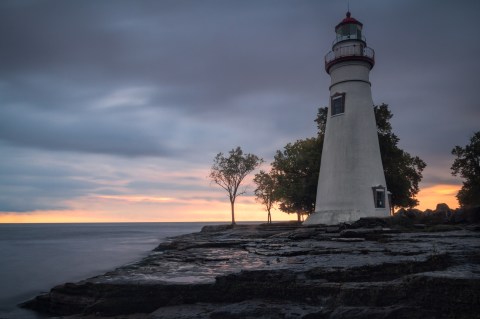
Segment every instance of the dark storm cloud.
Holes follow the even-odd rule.
[[[479,130],[480,106],[476,94],[478,84],[475,79],[480,71],[480,64],[475,62],[475,56],[480,53],[480,42],[473,40],[472,33],[480,6],[479,1],[421,1],[383,2],[380,6],[377,2],[367,1],[353,11],[355,16],[363,22],[368,44],[376,50],[376,65],[371,73],[372,91],[375,104],[388,103],[394,115],[392,122],[394,131],[400,138],[400,146],[411,154],[420,156],[427,164],[422,185],[432,185],[436,183],[458,184],[460,179],[450,176],[450,167],[454,159],[450,153],[453,146],[464,143],[473,132]]]
[[[176,177],[175,183],[164,181],[166,182],[155,182],[140,180],[130,182],[125,186],[128,188],[136,191],[137,192],[143,192],[168,190],[185,191],[197,191],[206,190],[208,191],[212,189],[206,182],[205,184],[205,179],[196,178],[192,180],[186,180],[183,178]]]
[[[52,210],[67,209],[69,206],[63,201],[79,197],[92,189],[96,184],[70,179],[66,176],[48,177],[50,178],[30,176],[15,176],[14,178],[8,179],[3,179],[0,186],[0,212],[25,212],[37,210]],[[20,192],[23,196],[18,196]]]
[[[113,118],[103,114],[98,117],[93,115],[88,117],[84,114],[58,113],[43,112],[27,107],[10,107],[4,106],[0,120],[0,137],[11,144],[42,148],[52,150],[63,150],[133,156],[139,155],[150,156],[163,156],[172,151],[163,145],[159,136],[152,136],[147,132],[143,131],[141,126],[132,125],[129,119],[118,115]]]
[[[235,105],[246,95],[279,94],[290,95],[290,105],[278,102],[279,113],[257,102],[250,102],[255,109],[254,121],[260,125],[265,118],[273,118],[279,131],[288,134],[303,126],[290,122],[295,118],[297,123],[303,120],[299,115],[309,110],[314,114],[317,97],[316,92],[322,67],[318,60],[321,28],[310,27],[318,17],[307,7],[275,2],[193,1],[181,5],[167,1],[143,2],[140,6],[132,2],[66,2],[48,1],[38,3],[6,2],[0,16],[0,36],[4,41],[6,50],[0,51],[0,91],[3,104],[15,106],[3,111],[3,121],[16,124],[2,128],[0,137],[10,143],[56,150],[71,150],[109,153],[117,155],[166,155],[175,152],[164,145],[156,145],[142,133],[147,130],[161,138],[169,128],[149,127],[137,122],[121,133],[115,123],[120,115],[115,108],[100,118],[88,107],[96,99],[117,88],[146,85],[156,91],[142,108],[169,108],[184,112],[218,131],[217,124],[235,117],[251,122],[251,114],[245,114],[246,105]],[[57,109],[63,112],[74,112],[73,127],[43,119],[41,113],[26,114],[19,104],[42,110]],[[179,118],[171,117],[170,122],[175,123]]]
[[[27,212],[37,210],[52,210],[67,209],[68,206],[65,201],[82,196],[100,186],[99,184],[79,178],[80,173],[67,165],[52,165],[52,163],[44,163],[36,156],[31,156],[29,152],[22,152],[15,154],[18,156],[12,156],[13,149],[0,144],[2,151],[2,165],[0,165],[0,212]]]
[[[427,175],[426,177],[422,179],[422,184],[427,187],[430,186],[439,185],[437,184],[447,185],[458,184],[459,180],[460,179],[453,176],[444,175],[446,176],[438,175]]]
[[[189,2],[182,5],[174,5],[161,1],[157,2],[143,2],[141,7],[131,2],[116,2],[105,8],[107,2],[84,2],[80,5],[73,2],[49,2],[28,6],[13,5],[13,9],[2,10],[3,32],[1,37],[6,39],[6,50],[0,54],[3,62],[1,68],[6,74],[25,74],[30,75],[34,72],[46,72],[67,80],[76,79],[79,85],[85,86],[92,80],[99,84],[107,86],[105,81],[124,82],[147,82],[172,88],[165,98],[177,105],[196,109],[209,108],[228,108],[231,97],[246,92],[286,89],[300,93],[308,92],[313,83],[318,82],[317,72],[321,70],[321,63],[310,64],[301,62],[317,57],[318,51],[311,49],[318,47],[321,28],[310,28],[315,16],[300,7],[283,4],[275,6],[280,9],[272,10],[272,2],[263,3],[226,1]],[[303,18],[298,13],[307,13]]]
[[[215,153],[237,146],[271,160],[275,151],[289,142],[315,135],[316,126],[313,121],[318,107],[328,105],[329,76],[324,72],[323,57],[331,48],[335,26],[344,16],[346,3],[339,1],[226,0],[96,1],[0,1],[0,142],[0,152],[13,155],[31,148],[31,157],[46,150],[77,154],[79,164],[92,154],[109,154],[115,157],[136,158],[136,162],[122,165],[143,165],[138,157],[145,156],[178,160],[178,171],[189,161],[208,168]],[[477,0],[453,1],[387,1],[363,0],[349,2],[353,16],[363,22],[368,44],[376,50],[376,65],[371,73],[372,91],[375,104],[388,103],[394,115],[392,122],[394,131],[401,139],[400,146],[413,155],[418,155],[429,164],[424,176],[426,185],[440,182],[453,183],[449,170],[452,159],[450,152],[454,145],[465,145],[473,132],[479,130],[480,107],[477,94],[480,46],[475,33],[480,4]],[[47,193],[51,187],[60,198],[73,198],[92,189],[100,189],[105,195],[126,192],[106,183],[80,184],[74,177],[72,166],[64,167],[52,184],[43,186],[34,178],[31,182],[34,188],[25,191],[34,199],[28,208],[20,200],[24,185],[15,185],[15,178],[24,181],[47,167],[11,164],[8,170],[26,172],[5,179],[3,199],[12,198],[2,209],[24,210],[56,207]],[[195,188],[195,181],[159,184],[130,179],[130,190]],[[61,188],[69,189],[70,181],[73,194],[62,194]],[[35,190],[47,189],[35,196]]]

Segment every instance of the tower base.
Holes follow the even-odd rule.
[[[324,224],[325,225],[333,225],[345,222],[355,222],[361,218],[368,217],[379,217],[381,218],[389,216],[389,212],[384,209],[376,209],[375,211],[365,212],[358,210],[336,210],[318,211],[312,214],[305,220],[303,224],[306,225]]]

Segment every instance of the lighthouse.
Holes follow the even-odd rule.
[[[315,207],[315,211],[303,224],[332,224],[355,221],[363,217],[388,217],[390,211],[386,183],[382,164],[375,119],[369,74],[375,63],[374,50],[368,47],[362,29],[364,24],[353,18],[348,11],[346,16],[335,28],[336,37],[332,45],[332,49],[325,57],[325,70],[331,76],[330,97]]]

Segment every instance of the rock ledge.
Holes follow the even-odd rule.
[[[392,224],[392,219],[365,219],[350,225],[304,227],[295,223],[286,223],[267,225],[208,226],[198,233],[179,236],[159,245],[150,255],[138,262],[83,281],[56,286],[48,293],[26,302],[22,306],[51,315],[90,318],[109,316],[120,318],[196,318],[200,319],[267,318],[301,318],[305,319],[324,318],[480,318],[480,238],[479,227],[456,225],[442,225],[441,229],[432,232],[431,226],[406,228]]]

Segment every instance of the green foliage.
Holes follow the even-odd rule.
[[[386,103],[374,108],[383,167],[388,190],[392,193],[392,208],[396,207],[411,208],[418,205],[418,201],[415,197],[419,191],[419,183],[423,177],[422,172],[427,164],[417,156],[413,156],[398,147],[399,138],[392,132],[392,128],[389,121],[393,116]]]
[[[457,196],[459,203],[462,207],[471,207],[480,206],[480,131],[478,131],[470,138],[470,144],[466,145],[465,147],[455,146],[451,153],[456,156],[451,169],[454,176],[460,175],[465,180],[462,187],[458,193]]]
[[[232,225],[235,225],[234,208],[234,204],[237,197],[245,193],[245,190],[239,192],[239,188],[242,182],[247,175],[258,167],[264,160],[255,155],[251,154],[243,154],[242,148],[238,147],[229,151],[229,156],[225,157],[223,153],[218,153],[214,159],[214,163],[211,168],[211,171],[209,175],[212,181],[227,191],[231,205]]]
[[[277,151],[272,167],[271,175],[278,185],[275,194],[280,210],[289,213],[297,213],[300,221],[300,214],[309,214],[313,212],[315,207],[317,185],[328,111],[327,107],[319,108],[316,119],[318,134],[316,138],[311,138],[290,143],[285,146],[283,151]],[[422,172],[427,164],[417,156],[412,156],[398,147],[399,138],[393,133],[390,121],[393,115],[385,103],[374,108],[383,167],[388,189],[392,194],[392,206],[408,208],[416,206],[419,202],[414,198],[419,191],[418,185],[422,178]]]
[[[320,107],[318,110],[316,119],[314,121],[317,123],[318,135],[316,136],[324,138],[323,137],[325,134],[326,125],[328,113],[328,107]]]
[[[315,207],[316,194],[321,156],[321,152],[323,147],[323,135],[316,138],[310,138],[303,140],[299,140],[294,143],[290,143],[285,146],[283,151],[277,151],[272,165],[273,171],[272,177],[275,179],[278,186],[275,193],[278,201],[280,210],[287,213],[297,213],[300,222],[302,214],[309,214],[313,212]]]
[[[277,179],[273,178],[274,173],[272,172],[268,173],[261,171],[254,176],[254,182],[258,185],[254,192],[256,196],[257,201],[264,205],[267,212],[268,213],[267,218],[267,222],[271,224],[271,209],[273,205],[276,201],[275,193],[277,188],[276,180]]]

